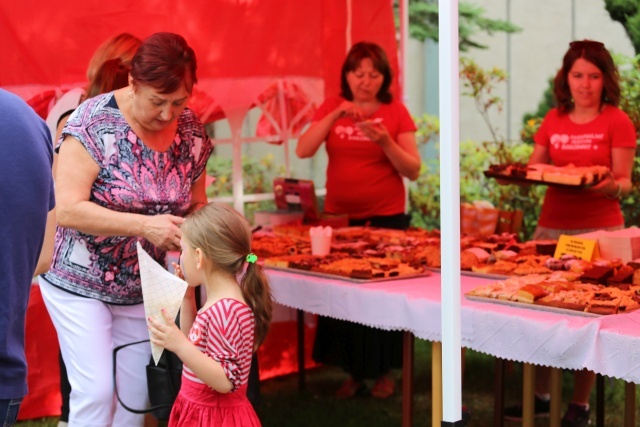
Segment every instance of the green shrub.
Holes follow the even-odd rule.
[[[250,194],[269,193],[273,191],[273,178],[280,176],[284,176],[285,171],[283,166],[276,166],[274,163],[274,156],[269,154],[260,159],[256,159],[243,156],[242,160],[243,172],[243,184],[245,194]],[[208,159],[207,168],[207,175],[215,178],[214,182],[207,187],[207,197],[211,198],[229,196],[233,195],[232,170],[233,170],[232,159],[228,158],[223,158],[213,155]],[[269,201],[253,202],[245,203],[245,216],[250,223],[253,223],[254,212],[261,210],[266,210],[275,209],[275,203],[271,200]]]
[[[464,141],[460,142],[460,194],[461,202],[472,202],[478,200],[490,201],[496,208],[503,210],[522,210],[524,215],[521,239],[529,239],[536,226],[545,188],[540,186],[501,185],[491,178],[486,178],[483,173],[491,164],[510,163],[526,163],[534,147],[521,141],[507,142],[500,136],[497,129],[491,122],[489,113],[491,109],[502,109],[503,100],[494,94],[494,86],[505,82],[507,78],[506,73],[499,68],[483,69],[470,59],[462,58],[460,74],[463,90],[462,95],[474,98],[476,107],[491,132],[493,140],[484,142]],[[440,227],[440,190],[439,163],[438,159],[425,159],[417,183],[410,187],[410,210],[412,225],[431,229]],[[425,142],[438,131],[438,127],[433,125],[437,120],[424,116],[416,120],[418,141]],[[530,138],[537,128],[539,121],[533,120],[527,129]]]
[[[482,200],[490,201],[495,207],[504,210],[513,210],[518,209],[523,211],[523,228],[520,238],[525,240],[530,238],[536,226],[545,189],[541,186],[500,185],[493,179],[485,177],[483,173],[491,164],[501,163],[507,151],[512,162],[526,163],[533,149],[531,145],[523,144],[499,144],[488,142],[481,143],[468,140],[460,142],[460,193],[461,203]],[[410,188],[410,210],[412,225],[431,229],[440,227],[440,188],[439,163],[437,159],[427,159],[423,164],[419,178]]]

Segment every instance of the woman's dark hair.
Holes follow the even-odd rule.
[[[353,95],[347,81],[347,73],[354,71],[359,67],[363,59],[367,58],[371,59],[374,68],[383,75],[383,83],[376,97],[381,103],[390,103],[394,97],[390,92],[390,88],[392,81],[392,71],[385,52],[378,44],[367,42],[360,42],[353,45],[349,51],[342,67],[341,74],[341,96],[347,100],[353,101]]]
[[[562,68],[558,72],[554,80],[554,95],[557,107],[561,114],[566,114],[573,110],[574,105],[568,82],[568,75],[576,60],[581,58],[595,65],[603,73],[603,88],[601,96],[601,104],[609,104],[615,106],[619,104],[620,97],[619,76],[618,71],[609,52],[602,43],[588,40],[570,42],[570,47],[564,56]]]
[[[165,94],[175,92],[182,84],[190,94],[193,86],[197,81],[196,75],[197,63],[194,51],[187,43],[183,37],[177,34],[165,32],[160,32],[152,35],[143,41],[136,53],[131,63],[131,76],[134,84],[139,84],[149,86]]]
[[[105,93],[128,86],[128,79],[130,68],[119,58],[105,61],[95,74],[93,79],[89,84],[87,91],[87,99],[91,98],[99,94]]]

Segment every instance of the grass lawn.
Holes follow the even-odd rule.
[[[380,400],[369,397],[361,397],[345,400],[336,399],[333,394],[346,377],[341,370],[331,367],[321,367],[307,372],[307,389],[300,393],[297,388],[297,375],[291,375],[268,380],[261,384],[262,401],[258,413],[264,427],[288,426],[323,427],[331,426],[350,427],[385,427],[401,425],[401,405],[400,384],[398,380],[395,396],[385,400]],[[470,426],[481,427],[491,426],[493,419],[493,379],[494,357],[467,350],[462,402],[473,411]],[[414,426],[431,426],[431,344],[416,339],[414,390]],[[605,426],[623,426],[624,406],[624,383],[619,380],[605,380],[605,397],[606,401]],[[510,364],[505,382],[506,390],[505,400],[507,405],[518,402],[521,395],[521,385],[522,373],[520,364]],[[55,427],[57,418],[40,419],[17,423],[21,427]],[[563,379],[563,411],[570,397],[573,382],[571,373],[565,372]],[[548,418],[536,419],[536,427],[548,426]],[[640,420],[640,396],[637,396],[636,420]],[[505,422],[505,427],[516,427],[521,423]],[[595,413],[592,409],[592,424],[595,424]],[[595,391],[592,395],[592,406],[595,405]]]

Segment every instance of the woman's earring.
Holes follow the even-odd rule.
[[[129,98],[133,98],[133,94],[134,95],[132,90],[131,89],[128,93]]]

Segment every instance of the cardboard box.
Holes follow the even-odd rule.
[[[640,229],[635,227],[620,230],[610,231],[601,230],[590,233],[579,235],[579,237],[590,238],[597,238],[600,256],[605,259],[612,259],[619,258],[625,263],[635,259],[640,258]]]

